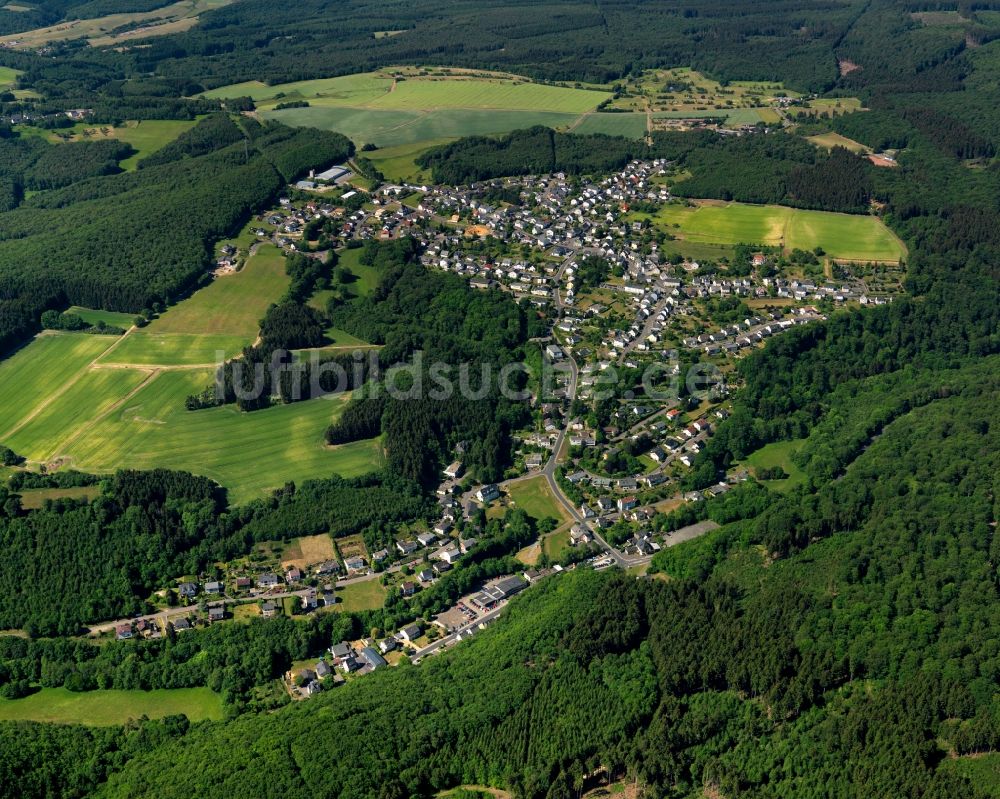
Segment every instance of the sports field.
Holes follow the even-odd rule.
[[[888,262],[897,263],[906,253],[902,243],[877,217],[797,209],[781,206],[766,206],[716,201],[697,201],[691,205],[667,204],[652,218],[670,232],[684,240],[708,244],[757,244],[807,250],[822,247],[830,257],[843,260]]]
[[[95,726],[121,725],[131,719],[138,719],[144,716],[155,719],[184,713],[190,721],[218,720],[223,717],[222,696],[206,688],[163,689],[150,691],[130,690],[97,690],[85,692],[72,692],[63,688],[44,688],[26,697],[14,700],[0,699],[0,721],[28,721]]]
[[[146,469],[160,467],[184,470],[209,477],[230,489],[230,501],[241,503],[261,496],[287,482],[332,475],[355,476],[380,468],[382,457],[378,440],[369,440],[336,447],[326,447],[323,436],[326,428],[344,408],[345,399],[319,399],[285,405],[245,414],[230,406],[192,412],[185,409],[184,398],[211,385],[212,376],[209,370],[162,371],[125,403],[95,423],[60,453],[72,459],[73,467],[86,471],[107,472],[121,467]]]

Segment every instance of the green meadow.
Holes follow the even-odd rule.
[[[79,316],[85,322],[90,325],[95,325],[102,321],[109,326],[118,327],[128,330],[134,323],[136,316],[135,314],[130,314],[84,308],[79,306],[72,306],[65,312]]]
[[[445,144],[453,140],[449,138],[438,139],[389,147],[385,147],[365,154],[371,160],[387,180],[395,182],[422,183],[430,180],[430,175],[416,164],[415,159],[429,148]]]
[[[572,129],[573,133],[582,135],[601,134],[638,139],[643,138],[647,132],[647,115],[643,113],[627,113],[594,113],[586,115]]]
[[[190,412],[183,406],[186,397],[211,385],[212,373],[208,370],[162,371],[112,413],[96,421],[65,449],[74,467],[85,471],[108,472],[122,467],[144,469],[160,467],[190,471],[211,478],[230,489],[230,500],[238,504],[261,496],[287,482],[337,474],[355,476],[381,468],[382,454],[379,440],[373,439],[332,448],[324,444],[324,430],[341,413],[346,399],[318,399],[274,407],[250,413],[239,412],[233,405]]]
[[[54,333],[39,335],[29,344],[0,362],[0,443],[4,443],[12,430],[21,424],[46,402],[59,393],[88,365],[110,346],[112,340],[105,336]]]
[[[539,476],[531,479],[509,484],[508,490],[511,500],[531,517],[538,519],[549,517],[561,522],[570,520],[569,516],[563,507],[553,495],[544,476]]]
[[[665,229],[685,241],[720,245],[744,243],[808,250],[821,246],[830,257],[843,260],[897,262],[906,254],[901,241],[877,217],[797,209],[781,206],[768,206],[700,200],[692,205],[667,204],[651,218]]]
[[[777,467],[781,467],[788,476],[784,479],[767,481],[766,485],[771,488],[782,493],[790,491],[805,481],[806,475],[793,461],[792,457],[802,446],[804,440],[790,440],[769,443],[746,458],[742,465],[754,471]]]
[[[0,88],[6,88],[14,85],[20,72],[10,67],[0,66]]]
[[[498,134],[538,125],[560,128],[568,127],[578,118],[578,114],[543,111],[464,109],[448,108],[428,111],[335,107],[310,107],[262,112],[262,116],[295,126],[303,126],[334,130],[352,139],[358,144],[373,143],[380,147],[392,147],[443,138],[456,138],[464,136]]]
[[[97,690],[85,692],[72,692],[64,688],[44,688],[26,697],[14,700],[0,699],[0,721],[28,721],[95,726],[121,725],[130,720],[143,717],[154,718],[183,714],[191,721],[220,720],[224,717],[221,696],[207,688],[162,689],[149,691],[133,690]]]

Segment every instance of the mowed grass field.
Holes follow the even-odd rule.
[[[69,141],[96,141],[104,139],[116,139],[132,145],[136,152],[119,164],[126,171],[133,171],[140,160],[160,149],[196,124],[196,120],[147,120],[145,121],[128,121],[119,126],[80,123],[59,133],[69,135]],[[55,144],[65,140],[55,132],[50,132],[44,137]]]
[[[437,76],[410,76],[395,82],[388,71],[266,86],[256,81],[218,88],[205,93],[205,97],[222,98],[250,96],[262,107],[291,99],[304,99],[318,107],[335,107],[340,106],[422,111],[445,108],[548,111],[579,114],[592,109],[611,96],[609,92],[551,86],[528,81],[501,77]]]
[[[5,88],[13,86],[15,83],[18,75],[22,73],[10,67],[0,66],[0,88]]]
[[[806,139],[822,149],[831,150],[835,147],[842,147],[856,153],[863,153],[867,154],[872,152],[870,148],[858,142],[837,133],[830,132],[807,137]]]
[[[183,470],[209,477],[230,489],[230,500],[236,504],[260,497],[289,481],[301,482],[307,479],[332,475],[355,476],[382,468],[382,448],[377,438],[336,447],[325,446],[325,428],[342,412],[346,399],[316,399],[244,414],[231,405],[192,412],[185,409],[184,398],[211,385],[211,370],[162,371],[127,401],[79,435],[64,451],[74,467],[84,471],[107,472],[123,467],[145,469],[160,467]]]
[[[781,246],[788,250],[798,248],[808,251],[821,246],[830,257],[843,260],[897,262],[905,255],[905,246],[877,217],[797,209],[781,206],[765,206],[713,201],[697,201],[693,205],[667,204],[652,218],[670,232],[687,241],[709,244],[733,244],[742,243]]]
[[[221,696],[207,688],[164,689],[151,691],[129,690],[99,690],[84,692],[72,692],[63,688],[44,688],[24,698],[14,700],[0,699],[0,721],[28,721],[95,726],[119,725],[140,717],[161,718],[171,715],[184,714],[192,721],[223,719],[223,709]]]
[[[274,245],[261,245],[256,255],[248,259],[241,272],[218,277],[184,301],[170,308],[145,328],[134,331],[101,360],[106,364],[153,365],[171,366],[216,364],[220,362],[220,352],[226,358],[238,354],[243,346],[254,343],[259,331],[259,323],[269,305],[279,299],[289,284],[284,257]]]
[[[80,334],[43,334],[11,356],[0,362],[0,443],[5,443],[7,435],[52,397],[65,389],[70,382],[77,378],[81,371],[111,345],[112,340],[104,336]]]
[[[544,476],[539,476],[534,478],[510,484],[508,488],[508,492],[516,507],[523,510],[530,516],[539,520],[547,517],[563,522],[571,520],[569,515],[553,495]]]
[[[647,132],[647,115],[643,113],[592,113],[583,117],[571,132],[582,135],[601,134],[637,139],[643,138]]]
[[[86,324],[95,325],[102,321],[109,326],[119,327],[128,330],[134,323],[136,316],[135,314],[122,313],[84,308],[80,306],[72,306],[65,312],[79,316]]]
[[[424,183],[432,180],[428,171],[424,171],[416,164],[415,159],[428,149],[448,143],[454,140],[448,137],[434,140],[387,147],[366,153],[367,157],[371,160],[387,180],[394,182]]]
[[[443,109],[422,111],[406,110],[335,107],[311,107],[262,112],[262,116],[293,126],[304,126],[337,131],[359,144],[372,143],[380,147],[393,147],[444,138],[457,138],[462,136],[499,134],[537,125],[559,128],[569,127],[578,118],[578,114],[543,111],[463,109]]]

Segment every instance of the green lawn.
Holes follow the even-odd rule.
[[[362,264],[360,260],[363,253],[363,247],[338,251],[338,266],[348,268],[356,278],[348,284],[349,291],[356,297],[362,297],[370,295],[374,290],[378,283],[381,273],[378,267]]]
[[[207,688],[164,689],[148,691],[132,690],[99,690],[76,693],[63,688],[43,688],[35,693],[17,700],[0,699],[0,721],[29,721],[97,726],[119,725],[139,717],[160,718],[171,715],[184,714],[192,721],[223,719],[222,697]]]
[[[116,340],[108,337],[82,334],[43,334],[8,358],[0,362],[0,443],[4,442],[6,435],[51,396],[65,387],[66,383],[76,377],[85,366],[93,361]]]
[[[382,467],[381,446],[377,438],[336,447],[326,447],[323,436],[326,428],[343,409],[344,399],[319,399],[279,406],[251,413],[240,413],[233,405],[191,412],[184,409],[185,397],[202,390],[211,383],[211,372],[206,370],[163,371],[122,406],[80,435],[65,451],[75,467],[85,471],[108,472],[120,468],[173,468],[208,476],[230,489],[230,499],[237,504],[263,495],[287,482],[332,475],[356,476]]]
[[[668,231],[687,241],[708,244],[725,244],[748,243],[811,250],[820,245],[831,257],[845,260],[898,262],[906,253],[903,244],[877,217],[795,209],[783,206],[701,201],[691,205],[667,204],[652,218]]]
[[[104,321],[106,325],[122,328],[126,330],[133,326],[136,315],[132,314],[107,311],[84,308],[79,306],[71,306],[66,312],[80,316],[88,325],[96,325],[99,321]]]
[[[548,535],[543,538],[543,551],[550,559],[555,560],[559,558],[571,546],[569,532],[568,530],[559,530]]]
[[[383,606],[387,592],[378,578],[361,581],[342,588],[337,588],[336,593],[338,598],[337,609],[344,612],[355,612],[378,609]]]
[[[790,491],[805,481],[806,474],[792,461],[792,456],[804,444],[803,439],[774,442],[765,446],[753,453],[744,460],[742,465],[747,467],[754,471],[779,466],[790,476],[786,479],[767,481],[768,487],[780,492]]]
[[[539,476],[531,479],[510,484],[508,491],[512,499],[518,508],[522,509],[530,516],[537,519],[549,517],[561,522],[568,521],[570,517],[566,511],[553,495],[544,476]]]

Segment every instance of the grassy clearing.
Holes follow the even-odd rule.
[[[383,148],[366,154],[387,179],[394,182],[422,183],[430,181],[430,176],[415,163],[415,159],[429,148],[445,144],[453,140],[448,138]]]
[[[336,555],[333,542],[329,534],[321,534],[302,537],[292,540],[282,553],[281,562],[283,567],[287,568],[295,566],[301,569],[309,565],[333,559]]]
[[[119,327],[127,330],[133,325],[136,315],[132,314],[114,312],[84,308],[80,306],[72,306],[65,312],[77,315],[90,325],[95,325],[102,321],[109,326]]]
[[[578,114],[592,109],[610,96],[608,92],[550,86],[505,77],[431,76],[409,76],[397,82],[393,80],[392,71],[377,72],[267,86],[259,82],[251,82],[218,88],[206,93],[207,97],[228,97],[251,96],[264,110],[270,104],[291,99],[306,99],[311,106],[328,108],[343,107],[423,111],[445,108],[550,111]]]
[[[29,721],[96,726],[118,725],[139,717],[160,718],[170,715],[184,714],[192,721],[223,719],[222,697],[207,688],[166,689],[147,691],[103,690],[75,693],[62,688],[43,688],[35,693],[17,700],[0,699],[0,721]]]
[[[462,136],[499,134],[536,125],[543,125],[555,128],[566,128],[578,118],[578,114],[543,111],[464,109],[448,108],[430,111],[391,109],[311,107],[263,112],[262,116],[291,125],[314,127],[337,131],[350,138],[360,145],[370,142],[384,148],[446,138],[457,138]]]
[[[76,439],[65,451],[75,467],[85,471],[108,472],[120,468],[173,468],[208,476],[230,489],[230,499],[238,504],[261,496],[291,480],[296,482],[336,474],[355,476],[381,468],[382,447],[376,438],[332,448],[324,445],[323,432],[344,407],[344,400],[319,399],[280,406],[251,413],[242,413],[230,406],[191,412],[184,410],[184,398],[210,385],[211,372],[199,370],[161,372],[124,405],[96,423]]]
[[[336,589],[338,601],[336,606],[338,610],[346,612],[354,612],[379,609],[383,606],[387,592],[386,588],[382,586],[379,579],[376,578],[353,583],[345,587]]]
[[[536,519],[541,519],[549,517],[561,522],[570,521],[568,513],[553,495],[544,476],[539,476],[534,478],[510,484],[507,490],[513,502],[530,516]]]
[[[637,139],[643,138],[647,131],[647,115],[643,113],[594,113],[584,116],[574,128],[572,132],[580,135],[601,134]]]
[[[0,66],[0,88],[7,88],[13,86],[21,72],[10,67]]]
[[[7,437],[8,446],[31,461],[47,463],[56,458],[61,444],[74,436],[93,420],[105,413],[149,377],[149,372],[134,370],[105,369],[88,369],[63,392],[54,398],[21,428]]]
[[[751,243],[811,250],[819,245],[832,257],[845,260],[898,262],[906,253],[902,243],[877,217],[795,209],[781,206],[703,201],[689,206],[677,204],[665,205],[653,218],[671,232],[685,240],[705,244],[724,244]]]
[[[251,344],[255,337],[224,335],[174,333],[166,334],[157,334],[145,329],[134,331],[122,339],[120,344],[100,362],[105,365],[160,366],[202,366],[215,365],[240,353],[244,345]]]
[[[786,479],[767,481],[767,486],[782,493],[790,491],[805,481],[806,475],[792,460],[792,456],[803,446],[803,440],[791,440],[774,442],[763,447],[746,458],[743,465],[751,469],[755,474],[760,470],[779,466],[789,475]]]
[[[270,304],[278,300],[288,287],[290,280],[285,272],[285,258],[275,245],[266,244],[261,246],[238,273],[216,277],[209,285],[195,292],[192,296],[168,310],[143,330],[149,334],[206,333],[244,337],[249,344],[259,333],[259,323]]]
[[[806,139],[822,149],[831,150],[835,147],[842,147],[856,153],[872,153],[871,149],[864,145],[858,142],[836,133],[831,132],[808,137]]]
[[[356,278],[347,285],[354,298],[369,296],[375,289],[381,276],[380,270],[373,266],[361,263],[361,257],[364,252],[362,248],[341,250],[338,254],[338,266],[349,269]]]
[[[98,496],[101,490],[99,486],[81,486],[77,487],[48,489],[29,489],[19,491],[23,508],[29,510],[42,508],[47,500],[72,499],[76,500],[83,499],[90,500]]]
[[[556,531],[544,537],[542,545],[544,553],[552,560],[557,560],[571,546],[570,541],[569,531],[565,529]]]
[[[95,125],[88,123],[79,123],[72,127],[64,130],[45,132],[43,136],[54,143],[68,141],[92,141],[115,139],[131,144],[137,152],[121,162],[120,166],[127,171],[133,171],[140,160],[160,149],[196,124],[195,120],[147,120],[145,121],[128,121],[117,127],[109,125]]]
[[[30,343],[5,360],[0,361],[0,442],[4,441],[7,434],[49,398],[61,389],[113,343],[108,337],[76,334],[45,334],[37,337]]]

